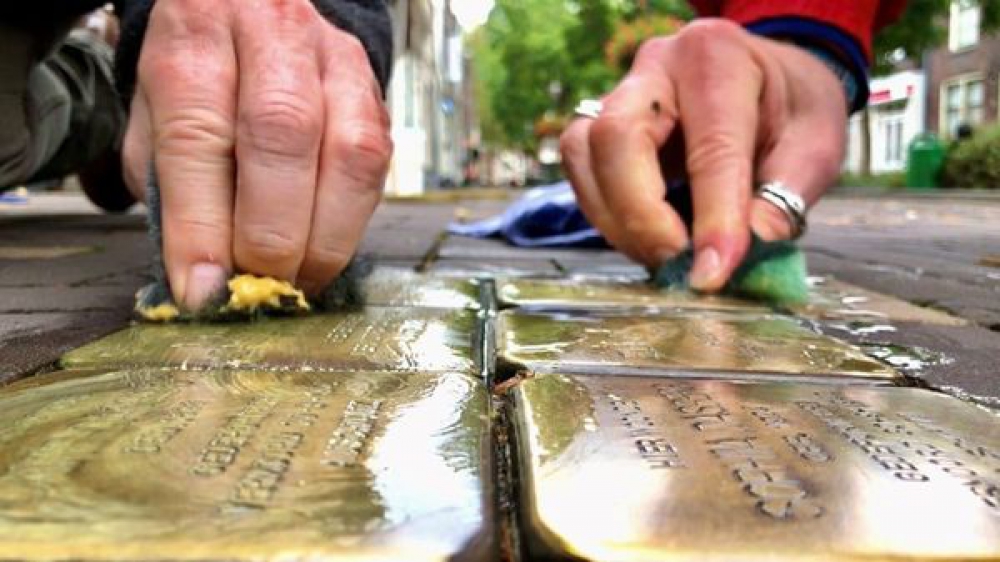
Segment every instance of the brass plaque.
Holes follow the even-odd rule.
[[[462,552],[491,550],[491,518],[484,497],[490,483],[487,395],[483,385],[464,375],[387,372],[328,373],[196,372],[152,370],[102,373],[61,373],[0,390],[0,551],[5,559],[28,560],[445,560]]]
[[[935,325],[954,326],[963,326],[969,324],[966,320],[939,310],[918,306],[894,297],[872,291],[844,282],[829,278],[819,278],[814,280],[809,304],[792,309],[797,315],[821,320],[831,323],[841,323],[846,329],[863,330],[868,327],[888,326],[895,322],[909,322]]]
[[[511,279],[498,282],[497,291],[501,305],[534,310],[598,310],[631,308],[676,310],[681,309],[696,309],[746,311],[759,313],[770,310],[759,304],[735,298],[695,294],[689,291],[675,291],[661,290],[642,282],[620,283],[583,282],[579,280]]]
[[[535,313],[504,310],[497,319],[497,352],[501,367],[506,370],[525,368],[538,372],[568,371],[592,373],[629,371],[648,375],[652,371],[667,374],[671,371],[702,371],[708,374],[738,375],[749,378],[788,375],[815,377],[843,376],[885,380],[898,376],[894,370],[844,342],[812,332],[788,317],[776,315],[754,315],[707,311],[639,316],[579,312]]]
[[[521,507],[530,559],[571,559],[629,561],[872,560],[994,560],[1000,557],[1000,420],[985,411],[931,391],[889,387],[697,381],[658,378],[548,375],[525,381],[511,391],[512,416],[519,461]]]
[[[142,325],[134,326],[67,354],[62,359],[63,366],[69,368],[175,367],[201,369],[310,370],[385,370],[470,372],[476,368],[473,359],[473,333],[476,328],[476,314],[470,311],[424,308],[395,308],[367,307],[363,311],[280,319],[268,319],[251,323]]]
[[[479,300],[479,286],[476,280],[423,274],[400,268],[376,268],[362,283],[362,289],[365,296],[365,302],[370,305],[387,306],[448,308],[477,310],[481,308]]]

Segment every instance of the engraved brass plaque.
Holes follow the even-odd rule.
[[[753,302],[720,296],[698,295],[688,291],[673,291],[661,290],[644,283],[613,283],[583,282],[577,280],[511,279],[498,283],[497,289],[498,297],[502,305],[533,310],[596,310],[632,308],[677,310],[684,309],[730,310],[764,313],[770,309]]]
[[[752,378],[782,375],[799,375],[811,377],[843,376],[885,380],[898,376],[893,369],[845,343],[807,330],[790,318],[777,315],[754,315],[707,311],[639,316],[579,312],[535,313],[504,310],[497,319],[497,352],[501,367],[508,370],[522,368],[538,372],[568,371],[577,372],[643,372],[698,371]]]
[[[366,303],[370,305],[387,306],[448,308],[476,310],[481,308],[479,300],[479,287],[476,280],[423,274],[400,268],[377,268],[361,283]]]
[[[7,560],[445,560],[459,553],[491,551],[492,521],[483,497],[490,483],[487,394],[483,385],[464,375],[389,372],[343,373],[185,372],[162,370],[100,373],[61,373],[0,390],[0,551]]]
[[[1000,424],[996,417],[960,401],[925,390],[889,387],[699,381],[641,377],[564,376],[555,374],[528,380],[511,390],[512,417],[520,467],[521,507],[530,559],[571,559],[628,561],[873,560],[994,560],[1000,557]]]
[[[251,323],[142,325],[134,326],[67,354],[62,359],[63,366],[70,368],[176,367],[202,369],[309,370],[385,370],[470,372],[475,368],[472,343],[477,315],[471,311],[424,308],[394,308],[368,307],[362,311],[295,318],[269,319]]]

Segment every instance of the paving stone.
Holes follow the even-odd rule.
[[[0,314],[0,383],[4,383],[50,367],[66,352],[93,341],[128,325],[131,314],[131,308],[125,310],[19,314]]]
[[[634,377],[556,375],[526,380],[510,391],[509,411],[517,452],[525,559],[646,561],[821,560],[967,560],[1000,558],[1000,426],[992,415],[954,399],[925,390],[887,387],[739,383]]]
[[[196,372],[160,371],[66,372],[38,377],[0,390],[0,468],[0,549],[7,558],[21,560],[187,560],[490,560],[496,555],[490,494],[492,478],[487,392],[480,383],[462,375],[386,372],[324,373]]]
[[[60,363],[66,368],[178,367],[196,369],[251,369],[298,371],[390,370],[435,372],[451,371],[468,373],[477,372],[474,341],[478,315],[474,311],[421,308],[366,307],[363,311],[280,319],[271,319],[250,323],[138,325],[65,355]]]
[[[644,311],[689,309],[706,310],[731,310],[761,313],[770,311],[767,307],[743,300],[723,297],[699,296],[687,291],[663,291],[644,283],[610,283],[584,282],[578,279],[557,280],[545,279],[510,279],[497,282],[497,293],[501,306],[518,307],[529,310],[617,310],[623,313],[627,310],[640,314]]]
[[[365,295],[365,302],[370,305],[404,307],[422,307],[468,309],[473,310],[482,308],[479,301],[480,285],[474,279],[466,278],[445,277],[416,273],[411,270],[381,267],[376,269],[364,280],[362,288]]]
[[[831,278],[814,278],[809,305],[791,309],[799,316],[817,319],[844,322],[849,324],[853,322],[875,322],[890,323],[907,322],[953,326],[963,326],[969,324],[966,320],[943,311],[919,306],[885,294],[876,292]]]
[[[876,291],[889,294],[906,301],[941,310],[987,327],[1000,323],[1000,283],[995,287],[982,286],[960,279],[951,278],[944,272],[917,271],[873,263],[859,263],[846,257],[834,257],[812,254],[810,258],[811,272],[822,275],[831,274],[844,281]]]
[[[834,331],[830,334],[869,348],[874,353],[883,353],[887,360],[909,375],[925,380],[929,385],[943,389],[956,390],[975,398],[1000,399],[1000,380],[998,376],[997,359],[1000,355],[1000,334],[973,325],[965,326],[948,326],[914,323],[894,323],[893,329],[869,334]]]
[[[72,287],[34,287],[30,288],[18,287],[0,287],[0,313],[16,313],[29,314],[42,312],[113,311],[130,309],[134,301],[135,288],[123,285],[111,286],[100,285],[96,286]]]
[[[867,356],[858,349],[843,342],[808,330],[789,317],[775,315],[708,311],[704,310],[641,316],[609,313],[570,311],[554,313],[531,313],[508,309],[498,315],[496,328],[498,368],[505,377],[523,369],[538,373],[560,372],[660,374],[664,376],[698,376],[716,378],[786,378],[790,376],[846,382],[853,381],[890,382],[899,375],[892,368]]]

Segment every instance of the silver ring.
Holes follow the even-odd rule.
[[[807,222],[806,217],[807,207],[803,198],[790,190],[780,181],[774,181],[761,184],[756,196],[779,208],[787,218],[791,228],[791,240],[799,239],[805,232],[807,228]]]
[[[576,116],[594,119],[598,118],[603,110],[604,106],[600,100],[590,99],[581,100],[574,111]]]

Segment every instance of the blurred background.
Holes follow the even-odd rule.
[[[579,100],[607,92],[629,67],[637,47],[647,38],[674,33],[693,13],[683,0],[391,0],[398,54],[389,96],[396,152],[387,189],[388,195],[413,196],[436,190],[476,186],[527,186],[559,179],[558,138]],[[1000,2],[965,0],[911,0],[904,19],[877,37],[869,109],[852,118],[842,185],[863,188],[1000,187],[1000,129],[996,128],[1000,98]]]

